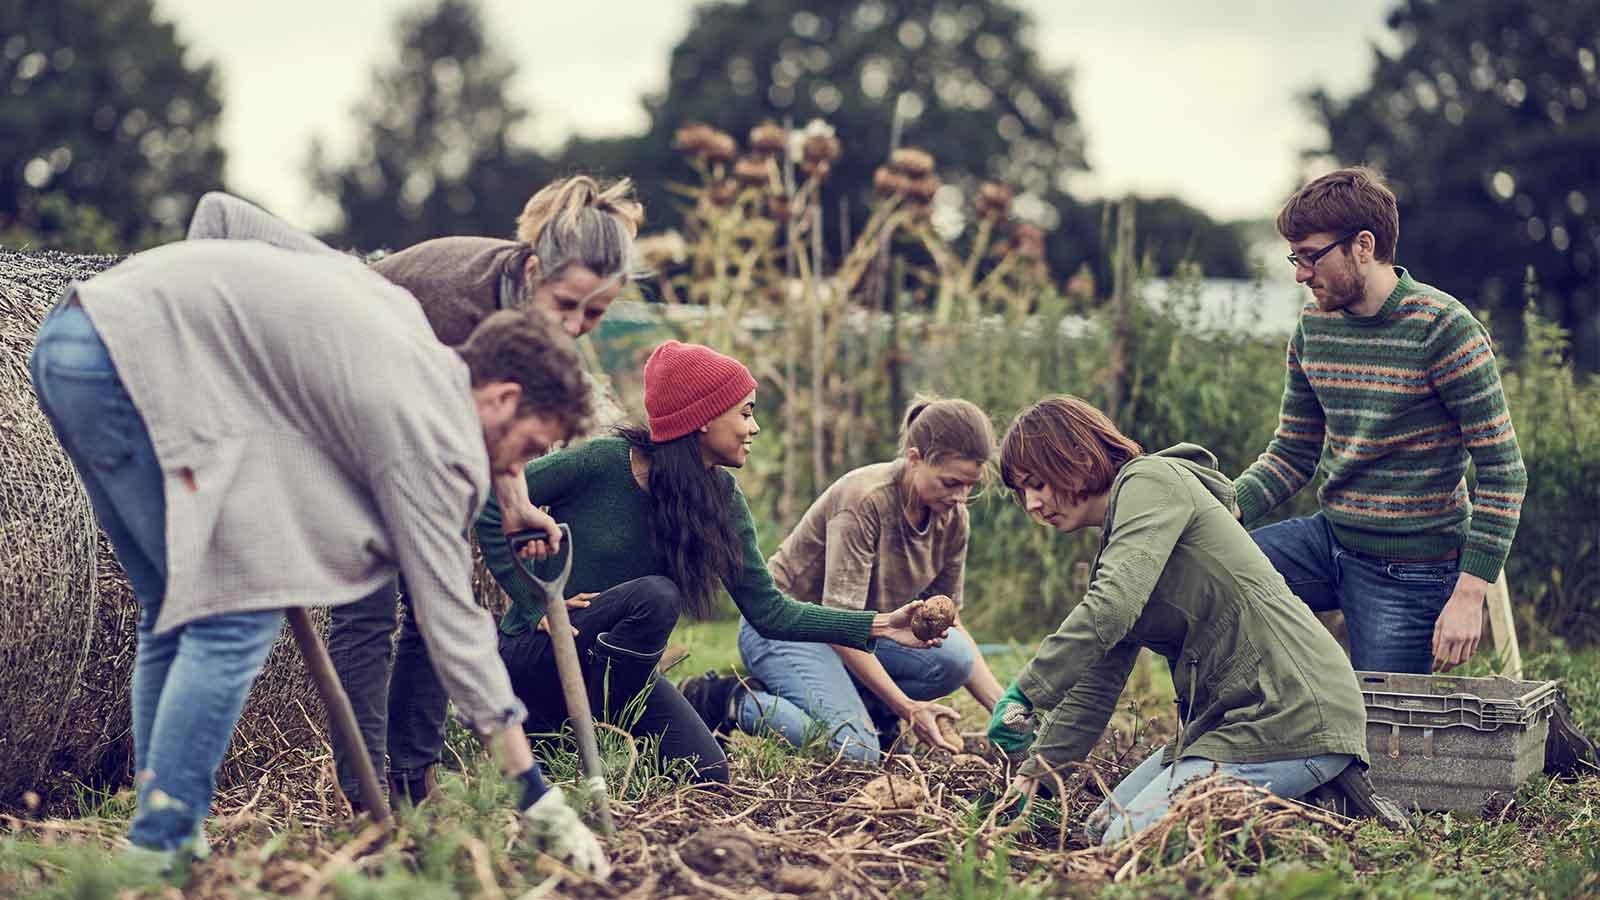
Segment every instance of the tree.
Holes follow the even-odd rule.
[[[645,100],[651,120],[648,132],[636,141],[630,161],[654,220],[667,208],[666,182],[687,178],[688,169],[673,150],[673,132],[691,122],[706,122],[741,137],[760,122],[792,119],[797,127],[821,117],[835,127],[845,147],[829,178],[830,192],[849,197],[858,220],[865,215],[873,169],[887,158],[897,109],[902,121],[902,143],[929,149],[947,173],[1006,179],[1037,199],[1050,190],[1057,172],[1083,168],[1082,140],[1069,96],[1067,73],[1044,68],[1028,41],[1026,15],[1008,3],[937,4],[931,0],[821,0],[749,0],[745,2],[708,2],[696,8],[688,34],[672,51],[667,93]]]
[[[6,92],[0,115],[0,232],[45,244],[88,250],[125,249],[179,237],[199,194],[220,184],[224,155],[215,138],[220,107],[212,65],[189,65],[172,25],[156,19],[153,0],[0,0],[0,82]],[[93,246],[80,245],[91,234]]]
[[[1559,0],[1403,0],[1387,19],[1401,46],[1392,54],[1376,49],[1370,85],[1352,97],[1338,100],[1320,88],[1309,95],[1328,134],[1328,144],[1316,150],[1345,163],[1370,162],[1385,171],[1402,207],[1398,259],[1422,278],[1493,314],[1500,333],[1516,338],[1520,329],[1525,274],[1531,266],[1538,281],[1544,313],[1573,331],[1576,362],[1591,371],[1600,365],[1600,153],[1600,74],[1600,5]]]
[[[310,168],[315,188],[336,202],[342,214],[342,223],[327,237],[335,242],[367,249],[399,247],[446,234],[479,234],[510,237],[525,200],[553,175],[553,166],[533,152],[514,146],[508,135],[529,113],[505,94],[516,67],[488,45],[478,7],[473,0],[441,0],[437,5],[405,14],[398,25],[399,59],[375,75],[372,92],[354,111],[367,125],[353,160],[330,164],[319,141],[312,146]]]
[[[697,7],[688,33],[672,51],[667,92],[645,100],[651,123],[645,135],[624,141],[574,141],[563,154],[563,164],[636,176],[653,225],[675,224],[679,218],[669,183],[689,179],[690,169],[672,147],[677,128],[702,121],[740,137],[764,121],[792,120],[797,128],[818,117],[834,126],[845,150],[829,176],[829,246],[838,246],[836,196],[849,199],[854,231],[862,225],[870,201],[872,170],[888,157],[897,115],[901,121],[901,144],[922,147],[936,156],[941,174],[971,195],[982,179],[999,179],[1018,188],[1017,214],[1047,230],[1048,252],[1058,274],[1101,259],[1098,224],[1080,229],[1070,220],[1083,209],[1059,187],[1066,173],[1084,169],[1083,138],[1070,97],[1070,71],[1046,67],[1031,44],[1029,17],[1010,2],[958,3],[918,0],[716,0]],[[1199,216],[1170,221],[1177,231],[1143,234],[1167,248],[1232,242],[1236,259],[1244,259],[1237,236]],[[1206,267],[1218,274],[1244,274],[1244,265],[1231,269],[1223,253]]]

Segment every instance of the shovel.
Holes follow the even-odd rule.
[[[584,678],[565,603],[564,590],[571,573],[573,559],[572,536],[567,524],[561,523],[563,564],[559,575],[548,581],[537,577],[518,552],[530,543],[547,537],[542,529],[529,529],[511,533],[507,536],[517,571],[536,596],[542,596],[546,605],[547,627],[570,720],[573,725],[587,786],[597,803],[602,834],[610,837],[614,830]]]
[[[335,739],[356,766],[359,784],[359,796],[362,804],[375,823],[388,821],[390,811],[367,751],[348,698],[333,668],[325,646],[305,607],[292,607],[287,610],[287,617],[295,640],[322,699]]]

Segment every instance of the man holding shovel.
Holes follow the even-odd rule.
[[[40,329],[31,361],[34,390],[81,479],[141,606],[132,705],[138,808],[131,824],[129,855],[154,868],[168,868],[179,853],[204,852],[203,830],[218,768],[245,698],[280,630],[283,608],[357,601],[402,571],[414,595],[418,624],[439,674],[464,717],[495,747],[505,772],[521,781],[521,808],[547,851],[593,873],[609,869],[602,850],[554,788],[546,787],[520,725],[525,716],[493,647],[495,624],[471,598],[466,531],[486,496],[492,474],[514,473],[585,419],[590,406],[576,356],[540,314],[504,310],[484,320],[458,348],[439,343],[412,298],[351,256],[237,240],[181,242],[138,254],[93,279],[71,285]]]

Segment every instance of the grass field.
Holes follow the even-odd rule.
[[[1329,825],[1282,814],[1247,818],[1241,830],[1197,822],[1164,845],[1118,856],[1085,848],[1077,827],[1096,800],[1094,788],[1074,789],[1067,803],[1038,802],[1025,829],[1005,835],[983,825],[1004,777],[990,759],[941,757],[914,750],[890,767],[926,792],[916,809],[863,812],[854,799],[877,771],[843,766],[820,746],[792,749],[770,739],[737,738],[730,747],[735,781],[730,788],[699,790],[684,786],[608,732],[603,734],[621,833],[608,844],[618,872],[604,885],[566,871],[521,842],[508,791],[470,737],[453,732],[448,756],[461,762],[443,776],[441,796],[419,809],[402,811],[394,834],[361,828],[331,812],[316,785],[284,785],[282,796],[216,810],[207,825],[216,853],[164,882],[120,869],[113,848],[131,813],[130,794],[85,795],[79,819],[42,822],[6,817],[0,845],[0,895],[56,897],[242,897],[282,895],[351,897],[763,897],[781,890],[813,896],[970,898],[1063,896],[1134,897],[1575,897],[1600,895],[1600,775],[1559,782],[1538,775],[1514,797],[1472,814],[1426,814],[1411,835],[1389,832],[1372,823]],[[1137,669],[1095,766],[1109,779],[1138,759],[1126,749],[1171,734],[1171,692],[1161,667],[1148,658]],[[1565,678],[1577,716],[1591,734],[1600,730],[1600,649],[1573,654],[1552,650],[1529,655],[1528,676]],[[673,638],[692,652],[671,677],[731,666],[737,657],[733,622],[682,626]],[[571,779],[576,769],[573,754],[558,750],[545,756],[552,777]],[[986,721],[966,696],[954,697],[968,734],[981,731]],[[1020,666],[1023,656],[1006,652],[991,659],[1003,681]],[[752,859],[744,870],[703,855],[713,838],[715,859]]]

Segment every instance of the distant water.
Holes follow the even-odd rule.
[[[1301,307],[1310,294],[1292,281],[1209,278],[1177,287],[1168,279],[1151,279],[1141,286],[1146,302],[1158,305],[1175,304],[1177,313],[1197,327],[1210,330],[1232,330],[1265,337],[1286,337],[1294,329]],[[616,301],[594,336],[598,344],[606,345],[642,330],[653,332],[660,327],[661,307],[632,301]],[[706,315],[704,307],[676,307],[666,314],[675,319],[694,321]],[[745,325],[756,333],[772,328],[769,317],[759,312],[747,314]],[[1078,319],[1062,322],[1063,333],[1075,334],[1089,327],[1087,320]]]
[[[1246,279],[1207,278],[1200,281],[1197,286],[1185,285],[1174,294],[1173,286],[1169,279],[1153,279],[1144,285],[1144,294],[1148,302],[1156,304],[1177,303],[1182,313],[1191,314],[1195,324],[1207,329],[1240,330],[1262,336],[1288,336],[1296,325],[1301,307],[1309,297],[1308,290],[1298,284],[1273,281],[1257,282]]]

